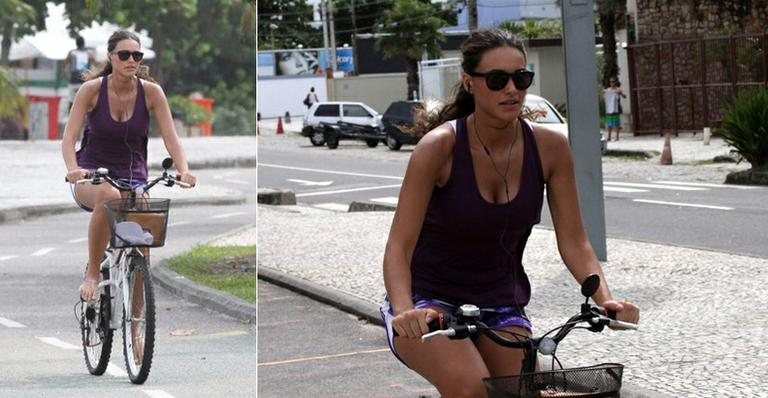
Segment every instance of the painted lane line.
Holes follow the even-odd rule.
[[[272,164],[259,163],[258,165],[260,166],[276,168],[288,169],[292,170],[305,171],[334,174],[355,176],[366,177],[370,177],[390,179],[403,180],[403,177],[386,175],[372,174],[359,173],[336,171],[330,170],[316,169],[287,166]]]
[[[398,197],[383,197],[381,198],[374,198],[370,199],[370,201],[380,203],[388,204],[397,205],[398,201]]]
[[[11,259],[18,257],[18,255],[7,255],[5,256],[0,256],[0,261],[3,261]]]
[[[144,393],[153,398],[174,398],[174,396],[162,390],[143,390]]]
[[[348,212],[349,207],[350,206],[345,204],[339,203],[320,203],[322,204],[317,204],[312,206],[314,207],[327,210]]]
[[[648,192],[648,190],[643,189],[629,188],[613,187],[607,186],[603,186],[603,190],[607,192],[614,192],[631,193],[635,193]]]
[[[32,256],[42,256],[47,254],[56,249],[54,247],[50,247],[48,248],[43,248],[33,253]]]
[[[750,190],[759,189],[762,187],[752,186],[735,185],[721,184],[699,183],[687,182],[665,181],[652,181],[655,183],[670,185],[682,185],[702,187],[717,188],[729,188],[733,189]]]
[[[123,378],[128,377],[128,375],[126,371],[110,362],[107,366],[106,373],[107,373],[114,377]]]
[[[639,183],[612,182],[606,181],[605,180],[604,185],[619,186],[627,187],[646,188],[665,189],[670,190],[693,191],[697,191],[706,190],[706,188],[696,187],[675,186],[659,184]]]
[[[191,224],[191,221],[177,221],[179,222],[170,223],[169,222],[168,227],[174,227],[184,225]]]
[[[328,195],[340,193],[354,192],[372,190],[382,189],[397,188],[401,186],[401,184],[396,184],[394,185],[389,185],[369,187],[357,188],[339,190],[314,192],[298,194],[294,195],[297,197],[303,197],[324,195]]]
[[[213,216],[210,218],[215,218],[215,219],[232,217],[240,215],[248,214],[244,212],[234,212],[232,213],[226,213]]]
[[[331,185],[334,181],[313,181],[298,179],[287,179],[287,181],[296,183],[305,186],[327,186]]]
[[[288,364],[298,363],[303,362],[320,360],[333,359],[342,357],[353,356],[364,354],[381,353],[385,352],[390,351],[387,347],[383,349],[376,349],[343,353],[319,356],[305,357],[299,358],[280,361],[257,363],[257,367],[266,366],[270,366]]]
[[[26,326],[17,322],[14,321],[6,318],[0,317],[0,325],[2,325],[9,328],[25,328]]]
[[[53,337],[36,337],[36,338],[45,343],[59,348],[73,350],[78,350],[82,349],[82,346],[76,346],[72,344],[63,341],[57,338]]]
[[[81,237],[83,238],[78,238],[69,240],[68,243],[78,243],[83,242],[88,240],[88,238],[86,237]]]
[[[731,207],[718,206],[698,204],[683,203],[675,202],[671,202],[651,200],[639,199],[633,199],[634,202],[639,202],[644,203],[665,205],[686,207],[690,207],[710,209],[719,210],[735,210]]]
[[[255,185],[255,182],[247,181],[243,180],[231,179],[227,179],[226,182],[242,185]]]

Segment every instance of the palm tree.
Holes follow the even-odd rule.
[[[559,20],[526,20],[522,22],[504,21],[497,26],[512,33],[521,38],[527,39],[550,38],[562,37],[562,27]]]
[[[385,58],[389,58],[403,54],[406,59],[407,85],[407,99],[412,100],[419,87],[418,63],[425,52],[430,58],[438,58],[441,54],[439,43],[445,40],[444,36],[439,29],[448,25],[447,19],[451,17],[450,11],[440,11],[440,6],[418,0],[395,0],[392,10],[386,10],[377,31],[380,35],[375,45],[384,53]]]
[[[31,5],[19,0],[0,0],[0,33],[2,36],[2,41],[0,44],[0,65],[9,65],[9,59],[10,47],[15,35],[16,27],[25,25],[29,23],[34,23],[36,16],[36,11]]]
[[[10,72],[6,69],[0,66],[0,119],[19,116],[23,108],[26,104],[26,100],[19,92],[14,82],[10,77]]]
[[[616,48],[616,38],[615,34],[617,26],[623,24],[623,19],[626,14],[626,0],[596,0],[600,30],[603,41],[603,62],[604,60],[602,82],[606,87],[610,78],[618,75],[619,70],[618,66]]]

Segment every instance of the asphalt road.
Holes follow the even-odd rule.
[[[353,316],[290,291],[259,280],[258,285],[259,319],[258,382],[258,397],[263,398],[322,397],[435,398],[440,395],[430,384],[396,360],[389,351],[382,328],[357,319]]]
[[[768,248],[764,226],[768,224],[768,210],[764,203],[768,188],[662,181],[612,180],[604,181],[606,226],[608,236],[763,257],[768,257]],[[407,160],[402,156],[392,156],[392,160],[369,159],[334,156],[332,151],[298,153],[271,151],[264,151],[260,154],[258,176],[259,186],[289,189],[296,193],[297,201],[333,210],[344,211],[352,201],[392,204],[396,203]],[[546,205],[542,217],[542,225],[552,227]]]
[[[186,302],[160,289],[156,289],[157,311],[157,337],[155,357],[148,381],[142,386],[132,386],[125,374],[121,343],[121,333],[117,333],[107,374],[99,378],[88,374],[83,359],[78,326],[73,311],[86,259],[87,213],[76,212],[22,221],[0,224],[0,346],[3,354],[0,358],[0,395],[7,397],[210,397],[214,396],[251,397],[255,395],[256,327]],[[256,206],[251,202],[241,205],[172,207],[166,247],[153,249],[153,261],[174,255],[216,236],[255,222]],[[254,172],[232,170],[200,171],[203,180],[220,175],[234,181],[251,179]],[[242,185],[232,181],[219,184]]]

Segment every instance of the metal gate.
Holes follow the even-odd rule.
[[[768,33],[759,34],[663,41],[648,43],[633,44],[628,47],[628,60],[631,91],[631,109],[633,117],[633,127],[635,134],[659,133],[666,130],[676,133],[683,130],[699,131],[705,127],[716,127],[721,120],[724,101],[743,91],[762,86],[768,86]]]

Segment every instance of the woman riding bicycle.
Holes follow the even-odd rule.
[[[84,83],[77,92],[65,130],[62,142],[62,151],[68,172],[67,179],[70,183],[89,177],[95,168],[106,167],[111,177],[124,180],[135,186],[145,183],[148,175],[147,152],[150,119],[149,112],[153,112],[157,120],[164,143],[176,166],[181,181],[194,185],[196,179],[189,171],[187,161],[174,127],[167,99],[161,87],[149,76],[148,68],[140,66],[143,55],[139,38],[132,32],[121,30],[113,33],[108,40],[108,61],[101,69],[89,72]],[[79,289],[81,298],[87,301],[98,300],[99,263],[110,239],[110,234],[104,202],[121,198],[120,192],[108,184],[73,184],[73,196],[79,206],[92,213],[88,233],[88,263],[84,280]],[[75,152],[75,142],[84,123],[85,127],[80,149]]]
[[[475,341],[438,338],[424,344],[417,338],[428,331],[427,323],[438,316],[438,312],[453,312],[457,306],[467,303],[475,304],[485,310],[480,320],[487,325],[530,336],[532,325],[523,311],[530,298],[530,284],[522,264],[523,252],[533,226],[539,222],[545,188],[562,259],[579,284],[591,273],[600,274],[602,283],[593,298],[598,305],[617,312],[617,319],[634,323],[638,322],[639,310],[634,304],[612,300],[600,266],[586,235],[581,220],[570,148],[566,137],[542,125],[532,124],[523,118],[522,109],[527,89],[533,81],[533,72],[526,70],[527,60],[523,44],[507,31],[494,29],[474,32],[462,46],[462,78],[455,98],[437,114],[418,114],[414,128],[417,133],[428,132],[417,145],[409,161],[384,256],[384,278],[388,297],[382,307],[391,348],[398,358],[434,385],[443,397],[483,397],[487,393],[482,382],[483,377],[513,375],[520,373],[522,350],[505,348],[480,335]]]

